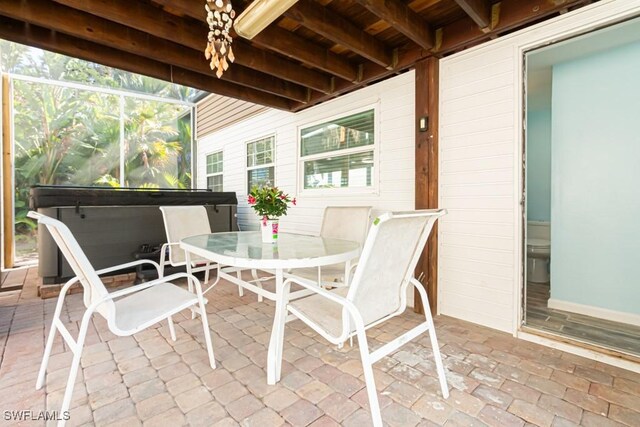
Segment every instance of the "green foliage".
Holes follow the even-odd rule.
[[[289,203],[296,205],[296,199],[291,197],[276,187],[266,186],[261,187],[253,187],[248,196],[248,202],[251,206],[258,214],[259,216],[274,219],[278,218],[287,214]]]
[[[188,101],[193,101],[202,96],[204,92],[196,89],[178,85],[152,78],[66,56],[33,48],[4,40],[0,40],[0,71],[10,73],[56,80],[77,82],[105,88],[121,89],[135,92]]]
[[[183,105],[125,97],[124,177],[120,176],[120,96],[14,79],[13,95],[15,159],[15,215],[17,232],[32,234],[36,224],[27,217],[29,189],[33,184],[59,184],[120,187],[122,181],[125,186],[153,189],[162,188],[189,188],[191,184],[190,166],[191,150],[191,110]],[[0,67],[6,72],[56,80],[73,81],[104,87],[128,89],[132,91],[186,100],[191,98],[197,91],[146,77],[0,40]]]

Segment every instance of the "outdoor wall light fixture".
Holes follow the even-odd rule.
[[[247,39],[251,39],[263,30],[289,8],[297,2],[297,0],[254,0],[239,16],[235,23],[234,28],[238,35]]]
[[[428,130],[428,116],[424,116],[419,118],[419,130],[420,132],[424,132]]]

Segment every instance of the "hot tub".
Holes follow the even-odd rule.
[[[236,214],[237,200],[235,192],[213,192],[209,190],[185,190],[163,189],[157,190],[124,188],[118,189],[90,187],[58,186],[33,186],[30,192],[30,209],[60,220],[68,226],[94,267],[100,269],[135,260],[134,254],[139,252],[141,245],[156,246],[166,242],[166,238],[162,216],[159,206],[170,205],[201,205],[206,206],[213,232],[237,231]],[[40,226],[38,235],[39,274],[44,284],[61,283],[75,275],[45,228]]]

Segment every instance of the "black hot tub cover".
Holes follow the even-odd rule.
[[[126,188],[85,187],[73,186],[47,186],[37,185],[31,187],[29,204],[31,209],[54,207],[122,206],[201,205],[237,205],[236,192],[214,192],[210,190],[194,189],[185,190],[177,189],[148,189]]]

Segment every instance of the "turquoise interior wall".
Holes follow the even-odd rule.
[[[553,66],[552,116],[551,279],[551,298],[640,315],[640,41],[598,54]]]
[[[526,155],[527,187],[527,219],[531,221],[550,221],[551,185],[551,109],[528,111],[527,118]]]

